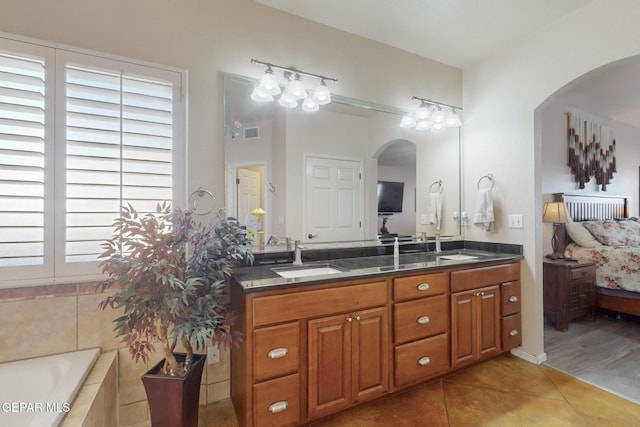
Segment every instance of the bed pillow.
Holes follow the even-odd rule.
[[[627,221],[604,220],[602,221],[586,221],[582,223],[587,230],[601,243],[608,246],[621,247],[631,247],[638,246],[639,239],[636,227],[629,225]]]
[[[570,237],[577,245],[590,248],[602,245],[590,232],[587,228],[585,228],[581,222],[570,222],[565,224],[566,230]]]

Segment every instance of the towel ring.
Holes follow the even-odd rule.
[[[216,199],[212,192],[202,187],[198,187],[196,190],[191,193],[188,199],[189,209],[191,213],[198,215],[206,215],[212,212],[215,206]],[[198,198],[202,198],[207,195],[211,201],[210,203],[211,205],[209,209],[205,211],[198,212]]]
[[[493,175],[490,173],[486,175],[481,177],[479,180],[477,184],[477,188],[480,189],[480,185],[483,180],[486,179],[490,181],[490,186],[488,189],[492,190],[494,186],[494,182]]]
[[[442,180],[439,180],[432,183],[429,188],[429,192],[431,193],[433,192],[433,188],[436,184],[438,186],[439,194],[443,194],[443,188],[444,190]]]

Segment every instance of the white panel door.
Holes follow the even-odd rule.
[[[362,221],[363,203],[362,190],[362,161],[355,160],[315,157],[308,156],[305,160],[305,185],[303,223],[305,240],[324,242],[331,241],[361,240],[363,236]]]
[[[238,219],[241,223],[245,223],[248,214],[252,211],[260,206],[260,195],[261,191],[260,180],[260,173],[251,169],[238,168],[237,182]]]

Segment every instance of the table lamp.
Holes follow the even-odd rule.
[[[551,242],[553,253],[545,256],[548,258],[553,259],[563,259],[565,258],[563,254],[558,252],[558,248],[559,238],[557,234],[557,226],[569,222],[569,216],[564,202],[545,202],[543,209],[543,222],[553,223],[554,233]]]

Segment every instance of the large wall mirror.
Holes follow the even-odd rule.
[[[431,214],[435,205],[432,193],[439,192],[441,201],[440,235],[461,238],[462,230],[454,215],[461,212],[460,171],[461,132],[458,127],[435,133],[399,128],[402,110],[333,95],[331,103],[312,113],[297,109],[285,109],[276,102],[260,103],[249,99],[257,80],[226,73],[224,79],[225,146],[225,203],[228,214],[254,227],[257,219],[256,245],[284,243],[286,237],[310,244],[335,243],[361,245],[365,242],[376,242],[384,221],[387,233],[409,239],[418,237],[433,237],[437,231]],[[378,214],[378,182],[403,183],[402,212],[383,216]]]

